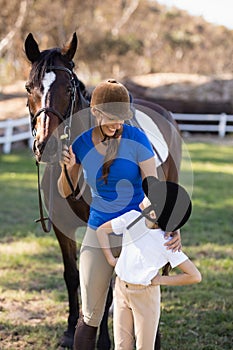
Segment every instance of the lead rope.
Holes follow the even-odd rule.
[[[66,164],[64,164],[64,170],[66,178],[66,179],[71,190],[71,193],[70,198],[74,201],[78,201],[80,199],[84,192],[86,185],[86,181],[84,180],[80,190],[79,191],[78,195],[77,196],[72,182],[69,175]],[[80,168],[79,172],[78,177],[82,170]],[[67,142],[66,143],[67,145]]]
[[[70,144],[71,133],[71,129],[73,112],[76,99],[76,92],[79,92],[79,89],[76,88],[79,86],[76,86],[75,81],[73,75],[70,76],[72,76],[71,81],[73,88],[71,102],[70,115],[68,119],[68,125],[65,126],[63,135],[61,135],[60,140],[62,141],[63,145],[67,145],[68,148]],[[67,170],[67,167],[64,163],[64,168],[66,179],[68,183],[72,193],[71,194],[71,199],[74,200],[76,199],[74,186],[73,185]],[[81,105],[81,110],[82,108],[82,101],[79,93],[79,98]]]
[[[70,111],[70,115],[68,119],[69,121],[68,125],[65,126],[63,135],[60,136],[60,140],[62,141],[63,145],[65,145],[68,147],[70,146],[71,132],[72,119],[74,107],[76,99],[76,91],[78,94],[79,99],[81,106],[81,111],[83,108],[83,100],[79,88],[77,88],[80,86],[75,84],[75,80],[76,79],[72,78],[72,82],[73,88],[71,106]],[[64,163],[64,170],[66,178],[66,179],[71,190],[71,193],[70,198],[75,201],[79,200],[84,192],[86,186],[86,182],[84,181],[78,195],[76,196],[75,190],[67,169],[67,167]]]
[[[34,221],[37,222],[35,223],[40,222],[44,232],[48,233],[51,231],[52,223],[52,217],[53,201],[53,197],[52,178],[52,171],[50,171],[50,177],[49,196],[49,208],[48,217],[46,217],[44,216],[42,199],[41,194],[40,179],[40,175],[39,162],[36,162],[37,169],[38,189],[39,210],[40,214],[40,218]],[[48,223],[46,226],[46,221],[48,221]]]

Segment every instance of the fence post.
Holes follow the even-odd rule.
[[[13,133],[13,121],[12,119],[8,119],[6,123],[5,133],[4,135],[6,139],[3,146],[3,151],[5,154],[9,154],[11,150],[11,141]]]
[[[218,134],[219,132],[219,137],[224,137],[226,132],[226,125],[227,117],[226,113],[222,113],[220,116],[219,127]]]

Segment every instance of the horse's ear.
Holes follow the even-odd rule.
[[[25,41],[25,52],[27,57],[31,63],[33,63],[38,59],[40,55],[40,51],[38,45],[33,36],[32,33],[29,33]]]
[[[63,55],[66,56],[69,61],[73,61],[72,60],[76,52],[78,45],[78,40],[76,32],[74,32],[71,40],[63,47],[62,52]]]

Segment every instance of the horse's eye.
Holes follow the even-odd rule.
[[[31,92],[31,88],[29,84],[27,83],[26,82],[25,87],[26,91],[30,94]]]
[[[73,92],[73,87],[71,86],[67,86],[67,93],[70,94]]]

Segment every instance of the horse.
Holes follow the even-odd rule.
[[[72,190],[72,195],[65,199],[60,196],[57,187],[57,180],[60,174],[59,154],[61,150],[63,139],[70,144],[78,134],[94,125],[94,119],[90,112],[90,95],[85,86],[74,71],[74,64],[73,59],[78,47],[78,35],[74,32],[70,40],[62,47],[40,50],[37,42],[30,32],[25,39],[25,53],[30,65],[29,78],[25,85],[27,92],[27,105],[29,110],[32,132],[34,138],[33,147],[33,152],[36,160],[36,164],[45,163],[42,181],[40,185],[40,173],[38,169],[38,187],[40,211],[40,220],[44,231],[49,232],[52,226],[60,246],[64,265],[64,279],[67,287],[69,306],[68,324],[60,343],[61,347],[67,347],[72,349],[75,329],[79,315],[79,302],[78,298],[79,278],[79,272],[77,266],[77,246],[75,235],[77,228],[85,226],[89,215],[90,191],[82,176],[77,187]],[[181,159],[181,140],[178,127],[171,114],[159,105],[136,98],[133,102],[135,118],[134,123],[139,127],[145,130],[151,140],[152,144],[157,141],[162,144],[163,150],[157,154],[159,178],[178,182],[179,170]],[[108,330],[108,312],[112,302],[112,289],[110,285],[105,311],[98,336],[97,348],[103,350],[109,350],[111,346]],[[44,217],[42,206],[41,189],[43,189],[45,205],[48,211],[48,218]],[[160,350],[160,340],[158,335],[156,339],[155,349]],[[161,135],[153,141],[154,131]]]

